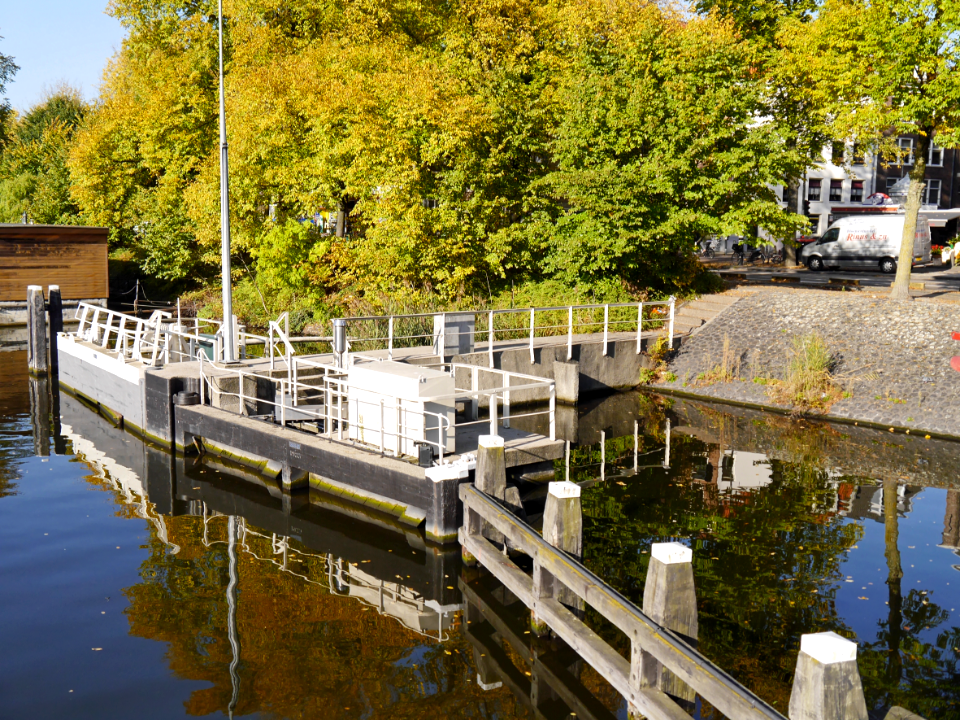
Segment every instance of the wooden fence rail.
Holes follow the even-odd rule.
[[[648,653],[728,717],[749,720],[785,720],[784,716],[737,682],[670,630],[653,621],[629,601],[574,559],[549,544],[532,528],[471,484],[460,485],[460,497],[464,505],[464,525],[459,533],[462,546],[629,701],[634,711],[654,720],[678,720],[690,717],[675,701],[650,682],[651,674],[645,670],[644,654]],[[533,559],[535,570],[548,573],[624,632],[632,642],[631,662],[627,660],[583,623],[572,610],[553,597],[534,594],[534,580],[480,532],[481,519],[506,538],[508,543]]]
[[[517,516],[519,499],[516,487],[507,488],[502,438],[487,436],[480,437],[474,484],[461,484],[458,492],[463,505],[463,525],[458,532],[465,563],[481,565],[530,610],[530,627],[536,635],[556,634],[627,700],[630,718],[641,716],[654,720],[686,720],[697,694],[726,717],[742,720],[787,720],[784,716],[697,651],[698,619],[691,550],[680,543],[655,543],[652,548],[641,610],[581,564],[582,523],[579,486],[568,481],[550,483],[541,535]],[[857,643],[830,632],[803,635],[790,699],[789,720],[867,720],[867,710],[856,659]],[[584,603],[590,606],[627,636],[631,646],[630,659],[624,657],[582,621]],[[532,574],[528,574],[510,557],[510,551],[526,554],[532,561]]]

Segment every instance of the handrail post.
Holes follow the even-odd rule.
[[[502,424],[505,429],[510,427],[510,388],[511,376],[508,374],[504,374],[505,387],[503,394],[502,417]]]
[[[280,381],[280,416],[281,426],[285,428],[286,422],[286,405],[285,401],[286,393],[286,381],[282,378]]]
[[[568,331],[567,354],[567,360],[568,362],[572,360],[573,330],[573,307],[568,305]]]
[[[471,366],[471,390],[473,394],[471,397],[471,408],[470,419],[474,421],[479,419],[479,366]]]
[[[802,635],[789,705],[788,716],[791,720],[867,720],[868,715],[857,662],[857,644],[832,632],[822,632]]]
[[[246,415],[245,408],[245,404],[243,384],[243,372],[239,370],[238,375],[239,399],[239,415]]]
[[[551,441],[556,441],[556,384],[551,382],[550,387],[549,410],[549,437]]]
[[[394,317],[390,316],[388,320],[388,359],[392,360],[393,358],[394,325]]]
[[[384,446],[385,426],[384,398],[380,396],[379,400],[380,414],[379,437],[380,441],[379,445],[380,455],[383,456],[385,448]]]
[[[582,531],[581,488],[573,482],[563,481],[550,483],[543,518],[542,537],[547,543],[579,560],[582,554]],[[533,606],[531,610],[531,628],[537,635],[543,635],[549,632],[549,627],[540,617],[538,610],[539,601],[554,598],[563,603],[582,609],[584,601],[556,580],[553,575],[542,567],[539,555],[533,557],[533,578],[532,582]]]
[[[608,356],[608,336],[609,314],[609,304],[604,304],[604,315],[603,338],[603,356]]]
[[[488,315],[488,324],[489,328],[488,335],[488,366],[493,369],[494,365],[494,312],[491,310]]]
[[[446,313],[440,313],[440,329],[438,341],[438,352],[441,362],[443,362],[445,358],[446,328]]]
[[[205,396],[205,380],[203,368],[203,359],[204,355],[202,352],[198,355],[199,363],[199,369],[200,379],[199,383],[200,387],[200,405],[206,405]]]
[[[530,364],[533,365],[535,362],[534,343],[535,329],[535,308],[531,307],[530,310],[530,318],[529,341]]]
[[[674,339],[674,330],[675,308],[675,297],[671,295],[669,298],[669,315],[668,338],[668,349],[673,349]]]
[[[490,435],[494,436],[498,436],[497,427],[497,396],[494,392],[490,397],[489,407],[490,409]]]
[[[698,614],[692,562],[692,550],[680,543],[653,543],[651,550],[651,557],[644,588],[643,612],[655,622],[679,635],[683,640],[695,648],[698,636]],[[695,691],[633,641],[631,651],[631,667],[630,680],[634,690],[652,686],[683,701],[692,702],[696,696]]]
[[[642,334],[643,308],[643,302],[639,302],[638,305],[637,337],[637,344],[636,353],[637,355],[641,354],[642,348],[641,336]]]

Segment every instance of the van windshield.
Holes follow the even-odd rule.
[[[820,239],[818,244],[824,244],[837,241],[839,236],[839,228],[834,228],[826,231]]]

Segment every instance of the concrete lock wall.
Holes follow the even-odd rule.
[[[573,344],[571,362],[577,365],[579,376],[578,396],[614,389],[632,388],[638,386],[640,369],[653,366],[647,354],[636,354],[636,340],[624,341],[611,341],[607,343],[607,356],[603,355],[603,342]],[[534,362],[531,364],[529,347],[525,347],[494,352],[494,368],[556,380],[554,363],[567,363],[567,345],[534,348]],[[549,391],[545,388],[511,392],[511,404],[546,402],[549,398]],[[484,352],[454,355],[453,362],[477,366],[483,368],[489,366],[489,354]],[[502,380],[499,375],[480,372],[480,389],[491,389],[502,385]],[[469,370],[460,369],[457,373],[457,387],[469,388]],[[557,387],[558,400],[575,403],[577,398],[563,398],[562,389]],[[643,351],[656,339],[644,338],[642,344]],[[488,407],[488,399],[484,397],[481,401],[481,407]]]

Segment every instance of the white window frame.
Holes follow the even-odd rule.
[[[909,150],[909,153],[906,159],[899,164],[904,165],[912,165],[914,162],[914,138],[901,136],[898,139],[897,143],[901,151]]]
[[[930,167],[943,167],[943,148],[942,148],[931,141],[929,149],[929,154],[927,166]],[[935,150],[939,155],[939,161],[935,163],[933,161]]]
[[[924,191],[924,205],[935,205],[939,208],[939,202],[941,194],[942,184],[940,179],[927,179]],[[934,201],[931,203],[931,191],[934,186],[935,183],[936,190],[933,196]]]

